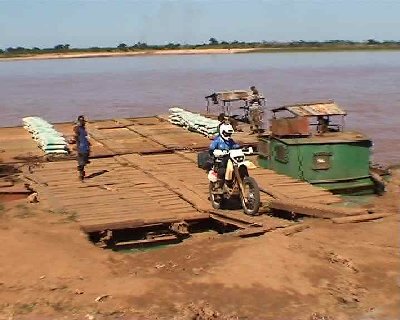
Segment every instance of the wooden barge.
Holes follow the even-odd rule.
[[[95,242],[111,245],[137,244],[179,240],[202,228],[208,228],[207,224],[212,221],[222,228],[232,228],[237,230],[236,234],[246,236],[288,226],[297,223],[292,220],[282,219],[282,212],[325,218],[331,218],[366,213],[364,209],[341,207],[341,198],[324,189],[313,186],[306,182],[262,168],[252,169],[250,173],[257,181],[260,187],[264,214],[257,217],[246,216],[241,210],[213,210],[208,200],[208,182],[206,173],[197,166],[197,152],[208,148],[211,139],[171,124],[165,116],[94,121],[87,124],[92,144],[91,164],[87,166],[87,178],[83,183],[78,180],[74,152],[66,157],[47,159],[23,127],[0,128],[0,159],[3,164],[19,166],[22,171],[20,175],[33,191],[38,193],[39,201],[52,212],[66,215],[77,222],[81,228]],[[242,124],[243,132],[236,133],[235,138],[241,144],[257,146],[257,137],[250,135],[247,125]],[[53,126],[67,137],[72,134],[72,123],[61,123]]]
[[[273,117],[270,121],[271,125],[271,133],[260,139],[259,149],[260,153],[259,162],[260,166],[294,178],[306,181],[312,184],[329,190],[334,193],[343,194],[347,193],[355,195],[378,193],[384,192],[384,184],[381,177],[370,166],[372,141],[362,133],[345,130],[344,125],[344,117],[348,114],[333,101],[321,101],[323,102],[301,103],[272,109]]]

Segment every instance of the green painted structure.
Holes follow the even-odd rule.
[[[288,176],[307,181],[313,184],[330,190],[335,193],[363,194],[374,193],[375,189],[375,184],[370,172],[370,148],[372,144],[371,140],[364,135],[356,132],[344,131],[344,117],[347,113],[341,109],[332,101],[304,103],[280,107],[272,110],[275,116],[271,120],[271,134],[260,137],[258,148],[259,156],[258,161],[260,166]],[[340,116],[343,124],[333,124],[330,119],[335,116]],[[277,118],[276,113],[284,113],[285,117]],[[309,122],[316,118],[316,123]],[[316,130],[311,129],[314,125]]]
[[[279,173],[303,180],[338,193],[371,193],[374,189],[374,183],[370,176],[369,167],[371,141],[367,138],[360,134],[345,132],[347,133],[332,133],[327,136],[298,138],[262,137],[259,141],[259,156],[258,161],[260,166],[266,168],[273,170]]]

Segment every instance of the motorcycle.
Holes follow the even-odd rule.
[[[254,178],[249,176],[247,166],[246,167],[245,155],[249,155],[253,153],[252,147],[248,148],[227,150],[214,150],[213,155],[214,157],[213,166],[208,175],[209,185],[209,196],[213,209],[222,209],[225,201],[239,196],[244,213],[250,215],[259,215],[260,199],[260,193],[258,185]],[[220,172],[224,170],[229,158],[232,162],[233,166],[233,177],[231,186],[227,186]]]

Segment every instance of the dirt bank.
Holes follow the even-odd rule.
[[[219,54],[242,53],[249,52],[260,49],[254,48],[248,48],[244,49],[191,49],[169,50],[155,50],[145,51],[123,52],[98,52],[76,53],[50,53],[46,54],[26,55],[18,57],[0,58],[0,61],[31,60],[59,59],[84,58],[107,57],[127,57],[131,56],[154,55],[182,55],[205,54]]]
[[[28,204],[23,199],[0,204],[0,242],[5,244],[0,252],[0,319],[296,319],[300,320],[319,319],[400,319],[400,297],[399,214],[369,222],[349,224],[334,224],[325,220],[309,220],[311,228],[287,237],[278,231],[256,238],[238,239],[213,233],[199,235],[177,246],[131,254],[104,251],[91,245],[78,229],[73,217],[44,211],[40,204]],[[399,173],[396,174],[387,194],[377,199],[374,205],[376,211],[398,212]]]

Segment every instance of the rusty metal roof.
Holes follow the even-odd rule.
[[[234,90],[230,91],[227,91],[217,92],[217,95],[219,99],[227,101],[227,100],[231,101],[238,100],[244,100],[248,98],[251,93],[251,92],[244,90]]]
[[[216,95],[216,96],[218,100],[223,101],[230,101],[247,100],[252,94],[252,92],[248,90],[231,90],[227,91],[222,91],[213,93]],[[259,95],[262,100],[264,98],[260,93]],[[213,95],[210,95],[205,98],[209,98]]]
[[[288,105],[273,109],[272,112],[274,112],[286,110],[297,116],[323,116],[344,115],[348,114],[343,110],[333,101],[329,99],[329,101],[316,102],[306,103],[301,103],[290,105]]]

